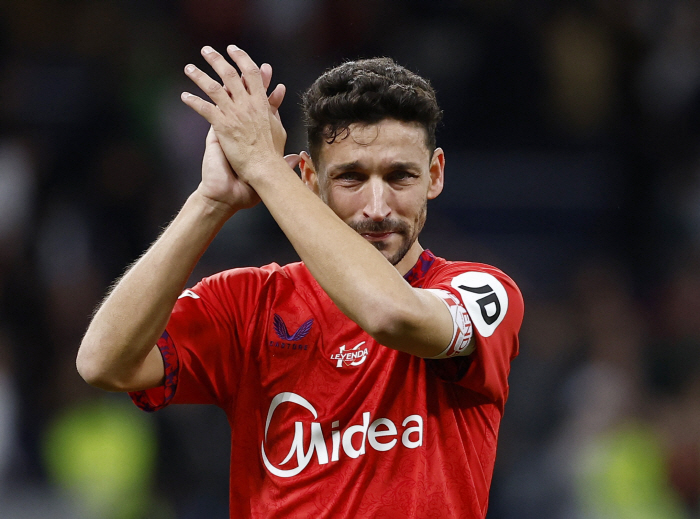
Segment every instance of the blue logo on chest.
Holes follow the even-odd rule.
[[[292,334],[290,334],[283,320],[278,314],[274,314],[273,325],[275,332],[281,340],[293,342],[298,341],[307,336],[315,319],[310,319],[305,322]]]
[[[309,333],[313,324],[314,320],[313,318],[306,321],[293,333],[289,332],[286,325],[283,320],[278,314],[274,314],[273,321],[273,327],[276,334],[282,342],[273,341],[269,341],[269,346],[283,349],[302,350],[308,350],[308,344],[300,344],[297,342],[306,337]]]

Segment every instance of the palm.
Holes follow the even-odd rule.
[[[215,201],[223,203],[231,207],[233,211],[251,207],[258,203],[260,199],[255,191],[238,177],[232,169],[225,155],[213,130],[211,128],[206,139],[206,147],[203,159],[202,170],[202,181],[200,187],[202,194]]]

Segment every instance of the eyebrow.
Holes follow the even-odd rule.
[[[354,170],[359,169],[363,169],[361,166],[359,161],[353,161],[351,162],[335,165],[329,168],[328,173],[340,173]]]
[[[328,173],[342,173],[348,171],[363,170],[368,169],[358,160],[354,161],[335,165],[329,168]],[[420,165],[414,162],[394,161],[387,165],[386,169],[393,170],[420,171]]]
[[[409,162],[395,161],[390,163],[388,169],[395,170],[420,171],[420,164],[413,162]]]

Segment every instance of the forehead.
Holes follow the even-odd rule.
[[[331,144],[323,143],[320,152],[320,162],[324,170],[339,164],[358,162],[371,167],[394,162],[413,162],[418,163],[429,162],[431,154],[426,145],[426,130],[418,123],[407,123],[391,119],[387,119],[375,124],[366,124],[354,123],[350,125],[348,134],[343,134]]]

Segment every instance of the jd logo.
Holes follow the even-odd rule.
[[[490,285],[485,285],[481,287],[469,287],[461,284],[458,288],[464,290],[477,294],[488,294],[476,300],[481,310],[481,315],[485,322],[489,325],[493,324],[497,320],[501,313],[501,308],[500,303],[493,289]],[[490,309],[491,313],[489,316],[488,306],[492,307]]]
[[[455,277],[450,285],[459,290],[472,322],[482,336],[487,337],[491,336],[506,314],[508,306],[508,298],[505,288],[494,276],[483,272],[466,272]]]

